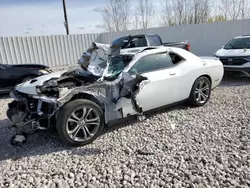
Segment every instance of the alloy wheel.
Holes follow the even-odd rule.
[[[210,91],[210,84],[208,80],[206,79],[201,79],[198,83],[196,88],[195,91],[195,98],[198,103],[202,104],[206,102],[208,100]]]
[[[101,120],[99,114],[97,110],[93,108],[85,106],[72,112],[67,121],[66,131],[69,137],[75,141],[80,142],[90,140],[97,132],[100,126]]]

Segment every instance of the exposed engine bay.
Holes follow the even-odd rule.
[[[75,69],[51,74],[36,78],[24,83],[20,84],[12,91],[10,95],[14,100],[9,106],[7,113],[8,118],[12,121],[17,130],[17,134],[28,133],[32,133],[37,130],[46,130],[55,124],[58,118],[58,112],[63,105],[75,99],[89,99],[99,105],[103,109],[106,125],[113,121],[129,116],[129,114],[124,114],[122,108],[127,105],[131,106],[136,114],[142,114],[142,109],[136,100],[136,96],[143,86],[148,82],[147,78],[140,75],[135,75],[133,76],[123,71],[134,57],[132,54],[120,54],[120,49],[116,47],[106,47],[105,49],[107,60],[103,60],[102,64],[105,63],[107,64],[103,71],[103,76],[93,74],[87,67],[93,62],[87,62],[88,66]],[[99,49],[95,44],[95,49]],[[92,47],[92,52],[94,51]]]

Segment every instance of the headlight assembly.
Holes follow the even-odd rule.
[[[43,74],[48,74],[49,72],[43,69],[40,69],[39,72],[40,74],[45,75]]]
[[[54,89],[57,88],[58,84],[57,81],[52,79],[53,80],[49,80],[43,83],[43,85],[39,86],[40,85],[36,86],[36,89],[37,93],[43,93],[45,91],[49,91]]]

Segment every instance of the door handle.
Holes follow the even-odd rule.
[[[172,76],[176,75],[176,73],[172,73],[174,72],[170,73],[168,73]]]

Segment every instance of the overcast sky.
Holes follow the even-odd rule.
[[[63,11],[62,0],[0,0],[0,36],[21,36],[48,35],[65,34],[64,20]],[[68,19],[70,24],[70,34],[99,32],[104,31],[101,27],[102,21],[101,10],[105,4],[106,0],[66,0],[67,6]]]
[[[64,25],[64,18],[62,0],[0,0],[0,36],[28,36],[51,35],[64,34],[66,33]],[[96,33],[103,32],[102,23],[102,17],[101,12],[105,6],[108,0],[66,0],[68,18],[69,24],[70,34],[91,33],[95,32]],[[154,4],[155,12],[160,12],[162,4],[161,6],[160,0],[154,0]],[[131,8],[135,10],[137,6],[138,0],[131,0],[132,4]],[[156,18],[150,26],[155,26],[158,24]]]

